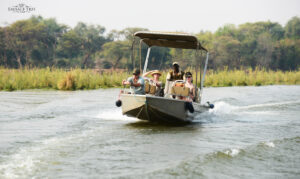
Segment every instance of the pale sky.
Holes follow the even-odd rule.
[[[13,23],[17,20],[29,18],[32,15],[40,15],[45,18],[56,18],[58,22],[74,27],[80,21],[85,23],[104,26],[109,31],[113,29],[121,30],[127,27],[139,27],[146,28],[157,31],[181,31],[191,33],[197,33],[203,30],[208,30],[213,32],[225,24],[233,24],[238,25],[248,22],[267,21],[278,22],[284,26],[289,19],[295,16],[300,17],[300,0],[204,0],[125,0],[0,0],[0,26]],[[15,13],[7,9],[20,3],[23,3],[36,9],[29,13]]]

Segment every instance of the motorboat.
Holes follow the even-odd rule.
[[[208,51],[203,47],[195,36],[190,34],[182,33],[159,32],[143,31],[139,31],[134,34],[134,40],[132,46],[131,58],[135,57],[133,50],[136,43],[136,39],[138,39],[140,51],[141,53],[141,43],[147,44],[147,55],[144,63],[143,74],[147,72],[148,61],[151,48],[155,46],[160,47],[188,49],[195,51],[196,71],[196,78],[195,82],[196,90],[196,97],[194,101],[182,100],[189,96],[188,89],[181,85],[174,85],[180,83],[182,84],[182,81],[166,81],[165,88],[163,96],[156,96],[148,92],[144,95],[135,94],[132,92],[127,92],[123,89],[118,101],[116,102],[117,106],[121,106],[123,115],[149,121],[168,123],[188,123],[194,120],[196,116],[214,107],[209,102],[201,103],[204,82],[207,66],[209,55]],[[198,65],[199,67],[200,79],[200,86],[197,87]],[[206,60],[204,55],[203,61],[201,61],[199,53],[204,51],[206,54]],[[141,55],[140,54],[140,70],[142,62]]]

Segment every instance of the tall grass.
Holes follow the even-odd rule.
[[[279,71],[275,71],[263,69],[256,68],[254,70],[250,68],[243,70],[229,70],[225,67],[224,70],[214,71],[211,70],[207,72],[207,75],[205,81],[205,86],[211,86],[215,87],[226,86],[250,86],[273,85],[293,85],[300,84],[300,71],[285,71],[287,72]]]
[[[108,72],[101,74],[93,70],[89,69],[85,70],[79,69],[75,69],[67,70],[51,68],[33,69],[8,69],[0,67],[0,90],[4,90],[11,91],[15,90],[32,89],[45,89],[68,90],[76,90],[93,89],[104,88],[117,87],[121,87],[122,79],[125,79],[130,75],[126,73]]]
[[[131,73],[123,72],[114,72],[114,71],[99,73],[94,70],[88,69],[84,70],[80,69],[76,69],[66,70],[53,68],[31,69],[23,68],[25,69],[9,69],[0,67],[0,90],[4,90],[8,91],[28,89],[45,89],[68,90],[77,90],[92,89],[105,88],[120,87],[122,86],[121,81],[132,75]],[[211,86],[215,87],[224,86],[248,86],[253,85],[258,86],[262,85],[285,84],[287,85],[300,84],[300,71],[289,71],[285,72],[281,71],[268,71],[264,69],[259,69],[257,68],[253,70],[251,68],[244,70],[230,70],[226,69],[216,71],[208,70],[205,81],[205,86]],[[163,72],[161,79],[163,83],[166,76],[166,72]],[[200,78],[200,74],[198,78]]]

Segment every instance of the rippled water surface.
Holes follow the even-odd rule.
[[[135,119],[122,116],[121,109],[114,106],[118,89],[67,92],[38,90],[10,92],[0,92],[0,178],[175,178],[300,178],[300,86],[267,86],[265,87],[249,87],[205,88],[203,101],[210,101],[215,104],[215,108],[209,112],[199,115],[193,123],[185,126],[164,126],[141,121]]]

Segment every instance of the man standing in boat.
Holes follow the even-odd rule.
[[[166,78],[166,82],[164,92],[164,93],[167,97],[168,95],[171,91],[171,87],[172,87],[174,81],[179,80],[183,80],[185,79],[184,76],[185,73],[184,72],[180,70],[178,62],[175,62],[171,65],[173,66],[173,70],[169,71]]]
[[[173,66],[173,70],[171,70],[167,75],[167,79],[166,77],[167,81],[185,80],[184,79],[184,74],[186,74],[182,71],[180,71],[178,62],[175,62],[171,65]]]
[[[122,84],[125,85],[130,85],[131,89],[134,94],[138,94],[143,95],[145,94],[144,85],[144,80],[141,76],[140,78],[140,70],[138,69],[134,69],[133,74],[133,76],[128,78],[127,81],[125,80],[122,81]]]

